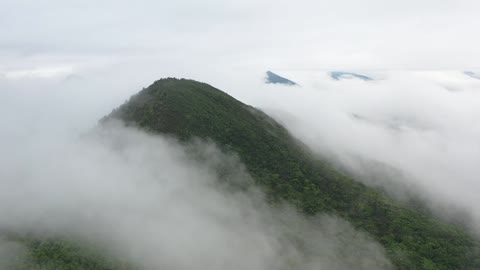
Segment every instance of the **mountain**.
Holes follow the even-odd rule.
[[[185,79],[163,79],[156,82],[136,95],[106,118],[118,118],[154,133],[171,134],[182,140],[188,140],[194,137],[210,138],[227,151],[232,151],[238,154],[257,184],[265,188],[267,195],[272,201],[285,200],[291,202],[308,215],[323,212],[334,214],[347,219],[359,229],[369,232],[386,248],[389,258],[400,269],[480,269],[479,243],[461,229],[404,207],[373,189],[347,177],[310,153],[278,123],[259,110],[244,104],[223,92],[207,84]]]
[[[354,78],[362,80],[367,81],[373,80],[373,78],[363,75],[355,73],[349,72],[337,71],[334,71],[330,72],[330,77],[335,80],[350,79]]]
[[[478,74],[474,72],[470,71],[464,71],[464,74],[470,77],[475,79],[479,79],[480,81],[480,74]]]
[[[265,79],[266,83],[276,84],[293,85],[298,85],[298,84],[290,80],[276,74],[270,71],[267,71],[266,73],[266,77]]]
[[[284,201],[292,204],[309,216],[319,213],[325,213],[339,216],[347,220],[359,230],[367,232],[385,247],[388,256],[397,269],[445,269],[480,269],[480,243],[459,227],[441,222],[434,218],[405,207],[374,189],[357,182],[336,170],[325,161],[312,154],[283,127],[273,119],[261,111],[237,100],[225,93],[207,84],[191,80],[169,78],[159,80],[141,91],[100,121],[100,125],[112,119],[119,119],[130,125],[136,126],[154,134],[167,134],[185,142],[195,138],[212,139],[223,151],[236,153],[245,165],[255,182],[265,190],[268,201],[273,204]],[[83,269],[104,270],[129,269],[122,265],[118,265],[105,258],[95,256],[60,241],[35,241],[31,245],[36,258],[43,262],[53,261],[62,263],[75,262],[80,266],[65,269]]]

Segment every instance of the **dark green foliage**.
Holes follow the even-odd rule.
[[[270,201],[287,200],[308,214],[327,212],[338,215],[348,220],[358,228],[368,232],[384,245],[391,260],[399,269],[480,269],[480,258],[479,243],[459,227],[443,223],[433,218],[402,206],[378,192],[359,183],[336,171],[332,167],[311,155],[281,126],[262,112],[238,101],[226,94],[206,84],[190,80],[161,79],[136,95],[106,118],[118,118],[154,133],[164,133],[173,135],[186,142],[193,137],[210,138],[226,151],[233,151],[237,153],[257,183],[264,187]]]
[[[56,238],[48,239],[41,239],[31,236],[25,237],[15,237],[15,241],[24,246],[27,252],[18,256],[12,270],[48,270],[52,269],[59,270],[135,270],[132,266],[125,262],[122,262],[117,258],[106,256],[103,251],[96,249],[91,245],[87,244],[81,244],[76,241]]]

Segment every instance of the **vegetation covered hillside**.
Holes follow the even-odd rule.
[[[460,228],[439,221],[410,209],[405,208],[376,191],[341,174],[325,163],[313,157],[281,126],[262,112],[235,99],[210,85],[190,80],[169,78],[160,80],[135,95],[126,103],[115,110],[106,118],[118,118],[154,133],[171,134],[185,141],[195,137],[211,139],[227,151],[233,151],[238,154],[257,183],[264,187],[270,201],[285,200],[292,203],[309,215],[321,212],[326,212],[338,215],[348,220],[358,228],[372,234],[386,249],[389,257],[398,269],[480,269],[479,243]]]

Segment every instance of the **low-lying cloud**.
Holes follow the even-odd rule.
[[[3,80],[2,105],[0,109],[5,129],[2,135],[2,191],[11,186],[2,198],[3,202],[2,214],[11,216],[2,225],[24,231],[35,231],[39,234],[69,234],[101,246],[105,251],[140,264],[147,269],[168,265],[182,268],[234,266],[273,269],[292,262],[306,269],[314,265],[330,269],[349,269],[351,264],[373,267],[389,265],[380,247],[365,235],[338,218],[321,216],[313,220],[306,219],[289,207],[273,208],[266,204],[258,190],[241,193],[216,183],[222,182],[216,171],[220,165],[232,169],[231,181],[248,182],[250,178],[234,155],[220,153],[211,143],[197,142],[189,146],[180,145],[171,138],[157,137],[121,127],[110,127],[111,132],[77,138],[79,134],[86,132],[93,122],[140,88],[138,79],[117,75],[129,73],[122,69],[99,75],[83,74],[80,80],[69,80],[67,84],[45,80],[40,84],[26,80],[13,81]],[[278,120],[314,151],[356,175],[367,184],[384,189],[391,195],[402,200],[418,196],[433,211],[444,218],[467,224],[478,233],[480,226],[480,212],[477,206],[479,143],[480,130],[475,123],[480,119],[479,98],[480,81],[465,76],[461,71],[409,71],[367,72],[375,81],[347,80],[335,81],[325,72],[281,71],[282,76],[298,82],[302,87],[288,87],[263,84],[263,73],[254,68],[250,70],[217,73],[197,71],[192,74],[248,104],[261,108]],[[314,239],[307,251],[299,248],[292,239]],[[169,258],[159,256],[157,250],[162,250]],[[346,251],[350,256],[338,257]]]
[[[196,141],[184,145],[171,138],[148,134],[132,128],[126,128],[120,123],[111,123],[82,135],[69,137],[46,129],[40,134],[28,134],[3,142],[0,175],[0,231],[40,238],[65,238],[98,248],[107,255],[124,260],[143,269],[291,269],[387,269],[391,266],[381,246],[364,233],[356,231],[348,222],[333,216],[304,217],[288,205],[274,207],[265,202],[260,190],[253,188],[241,191],[226,183],[248,183],[251,179],[246,170],[234,153],[221,153],[212,142]],[[28,250],[18,242],[0,241],[0,261],[11,264],[6,258],[28,256]]]
[[[246,102],[262,108],[284,124],[296,136],[322,156],[333,159],[342,166],[358,175],[360,180],[383,189],[400,199],[407,197],[406,190],[425,200],[428,206],[443,217],[451,216],[458,218],[458,212],[465,214],[462,218],[470,219],[469,224],[478,232],[480,228],[479,189],[480,129],[477,124],[480,117],[480,81],[468,77],[460,71],[380,71],[366,73],[377,79],[373,81],[350,80],[334,81],[323,72],[284,71],[285,76],[300,83],[304,87],[298,88],[239,82],[241,87],[232,86],[230,92]]]

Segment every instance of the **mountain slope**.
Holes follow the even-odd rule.
[[[206,84],[190,80],[161,79],[131,98],[128,102],[121,106],[104,119],[117,118],[152,132],[170,134],[186,141],[194,137],[210,138],[227,151],[233,151],[237,153],[257,183],[265,188],[268,197],[271,201],[284,200],[291,202],[307,214],[322,212],[332,213],[347,219],[358,228],[368,232],[384,245],[392,262],[400,269],[480,269],[478,242],[462,230],[452,225],[444,224],[434,219],[403,207],[374,190],[354,181],[331,168],[328,164],[317,159],[306,151],[284,128],[259,110],[244,104],[228,95]]]

